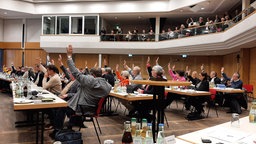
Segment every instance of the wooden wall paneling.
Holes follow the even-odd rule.
[[[221,68],[223,65],[223,63],[222,56],[210,56],[209,59],[209,65],[210,69],[209,73],[210,75],[210,71],[215,71],[216,72],[218,77],[220,78],[221,76]]]
[[[16,66],[22,66],[22,50],[4,50],[4,64],[9,67],[10,67],[12,63]]]
[[[21,42],[3,42],[3,48],[8,49],[21,49]]]
[[[32,67],[36,64],[37,64],[38,61],[35,59],[40,58],[41,58],[43,63],[46,61],[46,53],[45,51],[41,49],[39,50],[35,50],[25,49],[25,66],[32,66]]]
[[[226,72],[227,76],[231,77],[235,71],[236,73],[238,69],[239,70],[241,63],[237,63],[236,57],[238,53],[233,53],[231,54],[230,54],[223,56],[223,65],[225,69],[225,74]]]
[[[249,75],[250,73],[249,78],[249,84],[252,84],[254,87],[254,89],[253,94],[255,99],[256,97],[256,64],[255,66],[256,60],[256,56],[255,58],[256,52],[256,48],[252,48],[251,50],[250,48],[250,70]]]
[[[242,79],[244,84],[248,84],[249,83],[250,63],[250,49],[244,49],[246,48],[242,49],[241,48],[240,57],[240,62],[241,66],[240,71],[241,79]]]
[[[94,66],[97,61],[98,64],[99,56],[98,54],[75,54],[74,56],[75,64],[77,68],[83,68],[84,70],[85,66],[85,62],[87,61],[87,66],[90,68]]]
[[[40,46],[40,42],[26,42],[25,44],[25,48],[28,49],[41,49]]]
[[[222,58],[219,56],[205,57],[207,56],[190,56],[186,58],[181,58],[181,56],[173,55],[159,55],[161,56],[155,55],[150,55],[150,60],[151,66],[154,66],[156,58],[159,57],[159,65],[161,65],[164,69],[166,73],[165,74],[169,80],[170,78],[168,71],[168,64],[170,61],[171,67],[174,65],[176,66],[175,70],[185,70],[186,66],[190,66],[189,67],[192,71],[196,71],[200,72],[200,67],[203,61],[205,66],[205,70],[208,74],[211,70],[220,70],[221,66],[223,65],[222,62]],[[110,55],[109,58],[110,68],[111,66],[114,70],[115,69],[115,65],[118,64],[120,65],[120,70],[122,70],[123,62],[123,60],[126,60],[128,65],[130,68],[133,63],[141,67],[142,76],[147,79],[146,65],[147,57],[149,56],[137,56],[129,57],[126,55]]]

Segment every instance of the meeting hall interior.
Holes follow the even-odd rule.
[[[6,0],[0,2],[0,140],[0,144],[57,144],[61,143],[66,144],[147,144],[198,144],[203,143],[236,144],[256,144],[256,92],[254,88],[256,84],[256,0],[250,0]]]

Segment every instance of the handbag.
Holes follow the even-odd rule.
[[[63,144],[83,144],[82,135],[83,134],[79,131],[75,131],[71,129],[63,129],[59,131],[58,131],[55,136],[55,140],[58,141],[59,141]]]

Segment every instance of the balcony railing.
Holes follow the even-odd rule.
[[[111,41],[118,42],[123,41],[130,42],[128,41],[135,42],[133,41],[148,42],[154,42],[159,41],[170,40],[188,37],[201,35],[210,34],[221,32],[223,32],[227,30],[235,25],[248,16],[255,12],[255,8],[251,6],[244,10],[232,19],[230,20],[223,20],[219,22],[215,22],[211,21],[207,22],[205,26],[199,26],[199,23],[195,22],[189,24],[188,28],[181,28],[176,30],[158,34],[152,33],[143,33],[133,34],[135,33],[123,34],[115,33],[109,34],[105,34],[101,35],[101,41]]]

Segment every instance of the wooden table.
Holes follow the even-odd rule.
[[[49,94],[43,94],[41,95],[45,98],[52,98],[56,99],[52,102],[43,102],[40,100],[31,100],[31,102],[28,101],[30,100],[25,100],[21,98],[16,98],[15,95],[13,95],[13,99],[14,109],[16,111],[28,111],[32,110],[36,112],[36,134],[36,143],[38,144],[39,126],[40,124],[41,126],[41,144],[43,144],[44,140],[44,110],[47,109],[56,108],[67,107],[67,102],[58,97],[50,92],[46,90],[42,90],[42,88],[38,87],[37,86],[33,84],[32,87],[33,90],[38,90]],[[39,120],[39,116],[40,112],[42,113],[41,118],[41,120]],[[27,103],[22,103],[24,102],[29,102]],[[14,94],[14,92],[12,93]]]
[[[211,94],[211,93],[206,91],[202,91],[188,90],[189,89],[183,90],[176,90],[169,88],[165,88],[165,92],[169,92],[181,95],[190,96],[210,96]]]
[[[211,127],[197,131],[179,136],[177,138],[182,140],[196,144],[198,144],[202,143],[201,140],[201,138],[206,138],[211,140],[213,144],[218,143],[236,143],[241,142],[251,144],[256,140],[256,130],[255,132],[256,127],[255,123],[249,123],[249,116],[242,118],[241,117],[239,121],[240,123],[239,127],[231,126],[231,122],[229,121],[225,123]]]
[[[111,91],[109,95],[117,98],[123,99],[127,101],[133,101],[148,100],[153,100],[153,95],[151,94],[135,94],[121,93],[117,93],[113,91]]]
[[[165,86],[187,86],[191,85],[191,82],[187,82],[171,81],[161,81],[143,80],[132,80],[129,82],[136,84],[150,85],[153,86],[153,102],[154,100],[153,116],[156,116],[156,111],[157,113],[157,122],[155,118],[154,117],[152,124],[152,130],[154,142],[156,142],[156,133],[158,130],[159,129],[158,124],[160,123],[164,123],[164,104],[163,106],[164,100]],[[158,96],[158,99],[155,98]]]
[[[218,92],[227,93],[231,94],[236,93],[244,93],[245,91],[241,89],[225,88],[224,89],[220,88],[212,88],[214,89]]]

